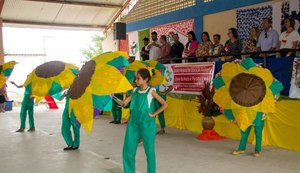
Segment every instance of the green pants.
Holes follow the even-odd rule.
[[[62,121],[62,125],[61,132],[64,139],[67,145],[68,146],[79,147],[80,145],[80,126],[81,125],[77,124],[77,121],[75,117],[76,116],[71,115],[71,117],[69,117],[68,110],[69,109],[65,109],[63,113]],[[71,125],[73,130],[74,136],[74,141],[72,138],[71,129]]]
[[[132,115],[131,115],[130,119],[128,123],[126,131],[124,144],[123,149],[123,154],[124,172],[127,173],[135,173],[135,160],[136,152],[139,140],[140,139],[142,139],[146,156],[147,158],[147,173],[156,173],[155,145],[156,127],[155,118],[146,117],[145,119],[139,120]]]
[[[24,96],[21,107],[20,116],[21,123],[20,127],[21,129],[25,129],[26,123],[27,112],[28,112],[29,122],[29,128],[35,128],[34,121],[33,112],[34,114],[34,100],[32,99],[30,99],[30,95],[24,95]]]
[[[165,128],[165,122],[164,111],[158,114],[158,118],[160,125],[162,129]],[[162,106],[157,100],[154,100],[154,109],[157,110]],[[165,101],[166,101],[166,95],[160,95]]]
[[[113,118],[115,122],[120,122],[122,117],[122,108],[118,106],[118,105],[113,99],[112,104],[112,112]],[[116,97],[122,100],[123,100],[123,95],[119,93],[114,95],[116,96]]]
[[[255,151],[256,151],[260,152],[261,150],[262,138],[262,133],[264,125],[264,121],[262,120],[261,119],[260,125],[254,125],[255,136],[256,138]],[[244,150],[246,149],[246,145],[247,143],[248,137],[250,133],[252,126],[250,126],[244,131],[245,132],[241,131],[241,138],[238,150]]]

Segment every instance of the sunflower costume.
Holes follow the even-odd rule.
[[[151,80],[149,81],[149,85],[154,86],[156,86],[162,84],[166,84],[167,82],[165,78],[161,72],[157,69],[155,67],[151,67],[149,63],[150,62],[142,61],[134,61],[134,62],[129,65],[129,66],[124,68],[123,74],[128,80],[129,81],[133,83],[135,79],[135,73],[142,68],[147,68],[150,72],[151,76]]]
[[[241,131],[241,141],[238,150],[232,154],[242,154],[246,148],[247,140],[252,126],[254,126],[256,135],[256,141],[255,152],[259,153],[261,150],[262,132],[264,125],[264,115],[268,113],[275,113],[275,103],[274,98],[283,88],[281,82],[274,80],[274,79],[271,73],[268,69],[258,67],[251,58],[245,58],[240,64],[232,63],[225,63],[222,67],[221,75],[213,80],[213,84],[217,90],[214,96],[214,102],[224,109],[224,114],[229,120],[238,122],[237,124]]]
[[[70,87],[78,72],[78,68],[72,64],[66,63],[59,61],[52,61],[43,64],[39,66],[30,73],[27,78],[24,84],[23,85],[26,89],[27,92],[31,93],[31,95],[35,97],[36,101],[37,102],[38,102],[46,96],[49,95],[54,95]]]
[[[7,97],[6,86],[7,88],[6,83],[7,79],[11,74],[16,63],[15,61],[11,61],[2,65],[0,65],[0,112],[5,112],[4,104],[6,100]]]
[[[153,60],[145,60],[147,61],[142,61],[148,64],[148,66],[152,67],[158,70],[163,74],[164,74],[165,68],[165,66],[161,63],[157,61]]]
[[[131,85],[125,77],[121,74],[119,69],[125,66],[129,65],[128,58],[129,58],[126,53],[117,51],[117,52],[106,53],[99,56],[87,62],[81,69],[78,75],[75,79],[70,89],[69,115],[72,116],[74,115],[81,124],[87,131],[89,133],[91,132],[94,116],[94,112],[98,110],[102,110],[105,106],[111,99],[111,94],[125,92],[132,89]]]
[[[25,91],[22,103],[20,115],[20,119],[21,123],[20,128],[17,132],[23,132],[25,128],[26,117],[28,112],[29,122],[29,131],[35,131],[34,118],[34,97],[37,103],[43,98],[48,95],[54,95],[61,92],[63,90],[69,88],[73,81],[78,71],[77,67],[71,64],[66,63],[59,61],[51,61],[41,65],[36,68],[28,75],[26,80],[22,86],[25,87]]]
[[[6,83],[7,78],[11,75],[12,72],[14,67],[17,63],[15,61],[12,61],[5,63],[2,65],[0,65],[0,88],[4,87],[4,86]]]

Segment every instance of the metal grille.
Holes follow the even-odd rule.
[[[128,15],[122,17],[123,21],[127,23],[144,19],[156,16],[174,11],[182,9],[196,5],[196,0],[139,0],[139,1],[136,5]]]

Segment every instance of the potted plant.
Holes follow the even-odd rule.
[[[200,96],[197,97],[197,99],[200,104],[198,107],[198,112],[203,114],[205,116],[204,117],[201,122],[203,129],[202,134],[200,134],[197,138],[201,140],[207,140],[224,139],[224,137],[220,136],[213,130],[215,125],[215,120],[211,117],[215,117],[223,113],[220,107],[213,101],[213,97],[215,93],[215,88],[209,83],[205,82],[205,86],[201,92]]]
[[[198,100],[200,104],[198,107],[198,112],[203,114],[204,116],[202,123],[203,129],[208,130],[210,130],[214,128],[215,123],[212,117],[215,117],[221,114],[221,110],[219,106],[213,101],[213,97],[215,93],[215,88],[210,86],[212,85],[209,83],[205,83],[205,85],[202,91],[200,96],[198,96]]]

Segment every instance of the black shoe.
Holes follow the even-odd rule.
[[[108,122],[111,123],[115,123],[115,121],[110,121],[112,122]]]
[[[72,147],[72,150],[76,150],[80,147],[76,146],[78,147]]]
[[[26,131],[30,132],[34,132],[35,130],[35,128],[31,128]]]
[[[121,124],[121,122],[119,121],[115,121],[114,124]]]
[[[66,150],[64,151],[69,150],[73,150],[73,147],[71,146],[67,146],[69,147],[66,147],[62,150]]]
[[[17,132],[24,132],[24,130],[25,129],[21,128],[16,131]]]

